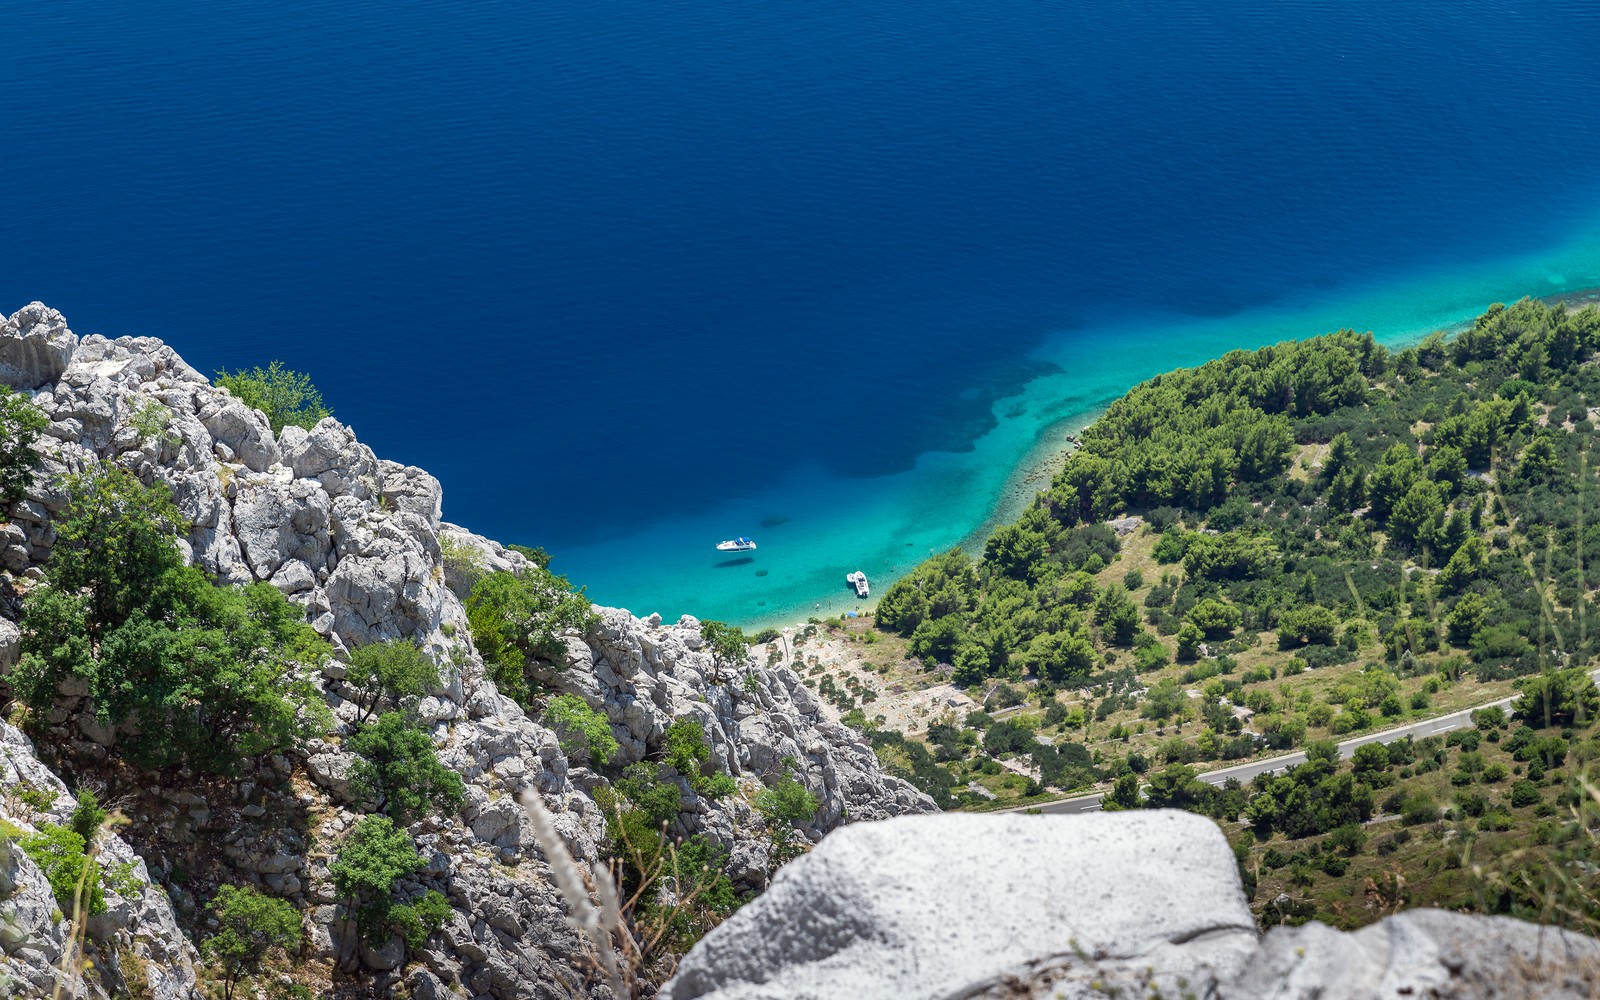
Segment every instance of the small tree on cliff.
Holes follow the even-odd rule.
[[[0,499],[8,503],[21,498],[34,479],[37,455],[31,446],[49,422],[49,418],[27,396],[0,386]]]
[[[302,932],[300,917],[288,903],[264,895],[251,888],[226,885],[220,887],[209,907],[220,926],[217,932],[204,943],[203,954],[223,971],[223,1000],[232,1000],[239,979],[256,971],[269,951],[276,949],[289,953],[298,949]]]
[[[529,671],[538,662],[558,663],[565,653],[565,634],[592,629],[600,620],[581,589],[574,591],[566,579],[539,567],[530,567],[520,576],[507,572],[488,573],[476,582],[465,604],[473,642],[498,687],[526,708],[533,702]]]
[[[723,667],[743,663],[748,656],[749,642],[739,627],[713,620],[702,621],[701,636],[705,641],[713,661],[714,681],[720,681]]]
[[[383,700],[388,699],[396,710],[404,708],[409,702],[425,695],[440,684],[438,666],[422,649],[409,641],[397,640],[374,643],[359,647],[352,653],[345,680],[359,690],[354,700],[362,709],[356,724],[363,725]]]
[[[274,434],[280,433],[286,425],[309,429],[331,414],[308,375],[287,369],[278,361],[272,361],[266,369],[257,367],[247,372],[242,369],[231,374],[224,369],[217,372],[215,382],[247,405],[265,413]]]
[[[353,791],[372,800],[376,809],[403,823],[408,823],[431,811],[440,815],[450,815],[460,806],[465,793],[461,776],[440,762],[431,736],[398,711],[382,714],[372,725],[363,728],[347,741],[346,747],[357,758],[352,765],[350,783]]]
[[[304,613],[271,585],[219,586],[197,567],[183,565],[174,536],[179,517],[165,485],[146,486],[120,467],[104,467],[63,480],[66,500],[45,582],[28,595],[22,622],[21,661],[7,680],[20,700],[40,719],[56,707],[61,683],[71,678],[83,684],[99,725],[113,729],[132,719],[137,727],[116,737],[127,758],[147,769],[183,765],[212,773],[232,772],[244,757],[280,750],[325,727],[329,715],[308,672],[328,656],[328,645],[305,621]]]

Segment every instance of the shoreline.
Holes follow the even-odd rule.
[[[994,529],[1017,519],[1052,481],[1077,447],[1072,440],[1098,419],[1114,401],[1143,379],[1124,386],[1119,394],[1085,411],[1064,417],[1045,427],[1021,459],[1014,465],[988,507],[988,513],[953,546],[978,557]],[[892,567],[898,572],[874,584],[873,596],[859,601],[846,594],[842,578],[839,596],[818,598],[809,617],[801,607],[748,619],[742,626],[751,631],[807,625],[809,619],[844,618],[851,610],[863,617],[875,614],[882,592],[924,560],[919,559],[909,567]],[[1545,296],[1527,295],[1549,305],[1563,304],[1571,308],[1600,307],[1600,285]],[[1472,327],[1475,318],[1428,331],[1399,335],[1382,344],[1392,351],[1411,347],[1438,331],[1452,336]],[[1289,337],[1284,340],[1305,339],[1318,334],[1309,334],[1301,338]],[[1480,310],[1485,309],[1492,303],[1486,301]],[[1176,365],[1177,369],[1194,365]]]

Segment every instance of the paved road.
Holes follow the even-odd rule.
[[[1471,725],[1470,716],[1472,712],[1488,707],[1497,706],[1508,709],[1514,699],[1506,698],[1447,715],[1380,732],[1372,733],[1341,742],[1339,746],[1341,758],[1349,759],[1358,746],[1374,742],[1388,743],[1408,736],[1419,739]],[[1246,784],[1259,774],[1272,772],[1303,763],[1308,759],[1302,751],[1201,773],[1196,777],[1209,784],[1220,785],[1233,777]],[[1099,811],[1104,793],[1093,793],[1005,811],[1018,812],[1034,810],[1044,813],[1076,814]],[[1600,682],[1600,669],[1591,674]]]

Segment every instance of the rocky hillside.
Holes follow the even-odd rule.
[[[66,818],[71,787],[98,786],[129,818],[101,854],[129,876],[107,890],[108,912],[88,923],[93,972],[70,970],[64,996],[190,996],[207,973],[194,945],[207,933],[205,903],[220,883],[254,885],[288,901],[303,914],[307,943],[294,977],[301,984],[390,997],[404,985],[414,997],[530,998],[607,995],[516,796],[531,790],[541,796],[583,874],[605,863],[607,826],[595,796],[611,784],[607,776],[570,760],[557,734],[497,690],[472,644],[463,600],[476,573],[526,570],[524,556],[442,521],[441,484],[423,470],[380,459],[334,418],[273,434],[265,417],[217,387],[157,338],[76,337],[56,311],[34,302],[0,325],[0,381],[27,393],[47,417],[36,482],[0,527],[0,585],[8,618],[26,614],[28,592],[50,560],[65,475],[112,463],[170,488],[185,522],[184,556],[224,583],[270,582],[297,604],[336,652],[322,679],[335,730],[301,751],[254,761],[236,781],[142,776],[117,763],[118,732],[73,709],[71,689],[40,740],[41,755],[15,728],[4,727],[0,785],[39,792],[0,796],[0,818],[24,833]],[[796,833],[812,844],[840,823],[934,810],[926,796],[880,771],[871,749],[850,729],[833,724],[792,671],[741,664],[735,684],[718,671],[692,617],[670,623],[599,608],[598,626],[566,637],[568,655],[541,680],[603,712],[620,747],[612,768],[660,754],[668,725],[685,718],[701,724],[718,769],[735,780],[738,791],[712,799],[682,780],[675,834],[700,834],[725,851],[736,890],[758,893],[776,868],[771,829],[751,803],[758,792],[792,774],[822,806]],[[349,650],[387,638],[417,641],[442,668],[444,683],[416,706],[444,762],[467,782],[459,814],[423,819],[410,830],[427,863],[401,890],[442,892],[453,912],[421,948],[357,943],[336,900],[328,863],[361,811],[349,799],[350,756],[340,746],[358,714],[340,667]],[[72,928],[56,907],[35,861],[0,837],[0,976],[16,996],[49,995]],[[0,619],[0,664],[15,663],[19,632],[13,621]]]

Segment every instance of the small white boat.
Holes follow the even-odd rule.
[[[855,590],[858,598],[865,598],[869,596],[869,585],[866,575],[862,572],[858,570],[847,575],[847,582],[851,584]]]
[[[758,547],[755,542],[749,538],[741,536],[735,539],[721,541],[715,547],[720,551],[745,551],[754,550]]]

